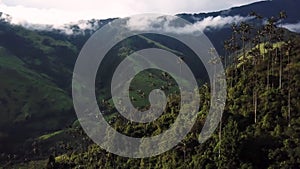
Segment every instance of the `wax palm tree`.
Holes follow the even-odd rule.
[[[233,58],[234,56],[234,61],[235,69],[237,69],[237,56],[238,58],[237,54],[238,44],[237,37],[239,30],[238,31],[238,26],[235,24],[233,24],[232,27],[233,32],[232,37],[232,44],[233,42],[232,49],[233,53],[234,51],[234,55]]]
[[[226,41],[228,40],[224,41],[225,56],[224,57],[224,67],[227,68],[227,63],[229,59],[228,56],[229,58],[230,45],[230,41]]]
[[[250,33],[251,29],[251,28],[249,24],[245,22],[241,22],[241,24],[239,26],[239,31],[240,29],[239,33],[241,34],[240,40],[241,38],[242,43],[242,47],[243,55],[242,62],[247,62],[246,61],[246,44],[249,40],[249,36],[251,32]],[[243,65],[243,71],[245,71],[245,63]]]
[[[258,96],[257,98],[258,92],[258,77],[257,70],[258,60],[260,56],[260,50],[259,48],[255,48],[250,51],[252,52],[249,52],[249,55],[253,57],[254,76],[252,77],[254,78],[253,81],[253,99],[254,115],[254,121],[256,124],[257,120],[257,100]],[[258,42],[256,41],[253,43],[255,44]]]
[[[291,57],[290,59],[292,48],[293,50],[294,45],[292,41],[290,40],[289,40],[286,45],[286,54],[288,62],[287,63],[287,74],[288,84],[287,88],[288,92],[288,124],[289,128],[291,124],[291,82],[290,69],[289,64],[290,66]]]
[[[279,89],[283,88],[282,87],[282,65],[283,59],[282,52],[282,48],[280,45],[279,50],[279,63],[280,61],[279,65],[280,63],[279,68]],[[277,35],[276,37],[280,38],[277,40],[282,41],[283,41],[284,31],[282,28],[282,26],[280,23],[280,30],[279,30]],[[286,12],[285,11],[281,11],[279,14],[279,18],[278,18],[282,24],[282,21],[286,18],[287,18]]]

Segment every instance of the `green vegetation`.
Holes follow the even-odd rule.
[[[264,18],[268,23],[259,26],[244,22],[232,26],[233,32],[231,38],[225,42],[226,56],[221,60],[226,67],[227,83],[227,101],[222,120],[218,128],[209,140],[202,144],[197,141],[206,118],[210,102],[210,84],[204,84],[199,88],[200,100],[200,107],[196,123],[191,131],[184,140],[169,151],[154,157],[142,159],[133,159],[121,157],[109,153],[93,143],[80,127],[79,122],[75,121],[70,94],[70,87],[64,78],[71,73],[72,61],[66,61],[77,49],[68,41],[58,40],[33,32],[22,32],[27,30],[20,28],[14,28],[17,33],[7,31],[11,38],[15,36],[31,42],[28,48],[38,52],[33,54],[14,51],[12,47],[0,40],[0,76],[1,80],[0,89],[0,123],[1,127],[0,139],[5,141],[6,145],[16,139],[9,128],[17,128],[18,133],[31,134],[17,139],[26,140],[24,144],[12,142],[18,148],[24,146],[25,155],[18,151],[14,151],[15,154],[1,154],[1,164],[6,168],[160,168],[208,168],[286,168],[297,169],[300,165],[300,105],[299,101],[300,83],[300,36],[279,27],[276,24],[286,17],[283,11],[278,17]],[[147,97],[150,91],[157,88],[163,88],[169,96],[166,111],[156,120],[147,124],[134,123],[123,118],[117,113],[108,94],[110,89],[96,81],[100,86],[96,91],[101,108],[105,110],[105,118],[116,130],[129,136],[140,137],[154,136],[166,130],[172,125],[178,114],[180,98],[178,88],[174,86],[174,81],[161,71],[149,70],[138,74],[131,84],[130,96],[135,107],[145,109],[149,104]],[[141,47],[153,46],[189,56],[180,49],[176,50],[169,47],[155,38],[151,39],[143,36],[135,39]],[[110,53],[110,59],[107,63],[114,61],[119,61],[125,56],[138,49],[134,49],[134,40],[120,45],[120,49]],[[259,20],[264,19],[256,13],[252,13]],[[211,64],[217,63],[213,54]],[[2,29],[6,30],[8,26],[2,25]],[[45,39],[50,40],[44,46]],[[65,72],[66,76],[58,75]],[[63,58],[69,52],[69,57]],[[112,71],[113,67],[105,73]],[[57,48],[62,50],[57,53]],[[185,62],[190,58],[185,57]]]
[[[39,137],[47,132],[51,132],[65,128],[74,121],[75,117],[72,110],[72,101],[68,91],[62,88],[62,83],[57,83],[56,77],[52,72],[63,73],[62,69],[53,71],[54,67],[48,61],[58,62],[51,56],[59,51],[55,51],[61,47],[70,48],[70,50],[74,50],[69,42],[56,41],[52,38],[43,36],[34,31],[27,30],[21,27],[12,26],[4,22],[0,22],[0,28],[2,33],[0,35],[0,76],[1,80],[0,87],[0,126],[1,140],[0,151],[4,153],[0,156],[1,164],[4,157],[8,154],[12,153],[21,156],[32,153],[32,146],[28,146],[32,143],[33,138]],[[41,44],[44,39],[48,39],[50,44],[57,45],[52,47],[48,44]],[[65,51],[61,50],[60,56],[64,56]],[[10,158],[17,158],[17,155],[10,155]],[[47,66],[44,65],[46,61]]]
[[[245,45],[239,49],[241,54],[233,50],[230,54],[230,60],[227,68],[228,98],[221,126],[209,140],[203,144],[198,143],[197,137],[205,120],[205,115],[209,108],[209,87],[206,85],[200,88],[201,102],[202,107],[196,124],[193,129],[181,143],[171,150],[158,156],[144,159],[131,159],[116,156],[105,151],[93,144],[89,146],[88,150],[83,152],[70,155],[64,155],[64,158],[57,158],[57,164],[61,166],[67,166],[76,168],[78,165],[88,168],[204,168],[297,168],[300,164],[300,149],[299,145],[300,122],[299,85],[300,81],[299,72],[300,51],[299,45],[300,39],[298,35],[293,35],[291,39],[284,34],[283,39],[269,41],[269,37],[261,38],[262,42],[253,43],[248,45],[256,47],[249,48]],[[169,111],[156,121],[156,125],[151,124],[146,126],[139,124],[126,125],[127,122],[121,119],[117,119],[113,124],[118,131],[135,136],[152,133],[154,135],[168,128],[168,125],[176,115],[173,110],[175,106],[171,106]],[[242,40],[239,38],[243,33],[239,31],[236,35],[236,40],[231,41],[228,45],[239,44],[243,44]],[[272,36],[280,37],[281,29],[276,27],[275,22],[269,24],[274,28]],[[256,36],[256,32],[266,27],[264,26],[255,30],[250,30],[252,38]],[[177,97],[171,98],[171,103],[179,101]],[[271,47],[266,45],[266,42],[271,43]],[[262,45],[267,49],[261,50]],[[241,25],[236,25],[237,29]]]

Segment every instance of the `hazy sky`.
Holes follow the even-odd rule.
[[[0,0],[0,11],[8,14],[13,17],[13,23],[27,22],[37,24],[53,24],[57,25],[79,20],[84,19],[103,19],[115,17],[123,17],[136,14],[147,13],[176,14],[179,13],[196,13],[220,10],[261,0],[117,0],[45,0]]]

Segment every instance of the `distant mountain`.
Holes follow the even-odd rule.
[[[300,23],[300,14],[299,10],[300,2],[299,0],[271,0],[269,1],[265,1],[257,2],[250,4],[238,7],[234,7],[227,10],[220,11],[207,13],[189,14],[178,14],[178,16],[183,18],[193,23],[202,21],[206,18],[211,17],[221,17],[223,18],[236,16],[247,17],[251,12],[255,12],[260,15],[266,17],[277,17],[281,11],[285,11],[288,17],[280,24],[287,25],[292,25]],[[220,28],[214,29],[213,27],[205,31],[205,32],[210,39],[220,55],[224,55],[223,42],[228,39],[230,39],[231,30],[230,27],[233,23],[229,23]],[[258,21],[253,21],[256,22]]]
[[[298,12],[300,4],[300,0],[271,0],[267,1],[262,1],[238,7],[234,7],[227,10],[225,10],[214,12],[207,13],[189,14],[179,14],[177,15],[192,22],[198,21],[210,16],[213,17],[221,16],[224,17],[229,16],[233,16],[237,15],[246,17],[247,16],[252,12],[254,11],[259,14],[265,17],[278,16],[279,11],[284,11],[287,13],[288,17],[284,22],[285,23],[296,23],[300,22],[300,13]]]
[[[260,15],[266,17],[276,17],[281,11],[285,11],[288,17],[282,22],[279,24],[286,25],[286,28],[292,27],[294,28],[289,30],[300,30],[293,27],[300,26],[300,13],[298,12],[298,8],[300,5],[300,0],[270,0],[268,1],[262,1],[242,6],[230,8],[231,9],[213,12],[205,13],[198,13],[190,14],[184,13],[176,15],[187,20],[192,23],[202,22],[205,18],[213,18],[220,17],[221,22],[225,17],[249,17],[249,14],[254,11]],[[31,24],[22,25],[29,29],[37,30],[41,33],[52,37],[56,39],[68,39],[80,49],[89,37],[96,31],[106,24],[112,21],[117,18],[108,18],[110,19],[98,20],[100,19],[83,20],[63,25],[59,27],[54,27],[50,25],[29,25]],[[233,19],[226,24],[217,27],[213,25],[208,25],[212,22],[204,23],[204,25],[210,29],[205,29],[205,32],[212,42],[219,53],[222,55],[224,54],[223,45],[223,41],[230,38],[230,27],[234,21]],[[12,18],[8,15],[0,12],[0,19],[9,22]]]
[[[285,11],[288,17],[283,21],[279,24],[286,25],[286,29],[291,27],[295,28],[289,30],[300,30],[293,27],[300,26],[300,13],[298,12],[298,8],[300,5],[300,0],[271,0],[269,1],[262,1],[238,7],[234,7],[229,9],[215,12],[203,13],[188,14],[184,13],[176,15],[193,23],[197,23],[202,22],[206,27],[205,32],[210,39],[220,55],[224,55],[223,42],[230,38],[230,34],[231,32],[230,27],[233,22],[237,22],[238,20],[229,19],[228,23],[218,26],[209,24],[216,24],[213,22],[218,22],[217,17],[221,21],[229,18],[236,17],[243,18],[249,17],[249,14],[254,11],[258,14],[265,17],[277,17],[281,11]],[[112,19],[100,20],[94,19],[86,21],[80,21],[77,23],[73,23],[64,25],[61,29],[47,29],[43,31],[45,34],[61,38],[63,33],[65,33],[67,38],[69,39],[80,48],[84,43],[93,33],[104,25],[117,18],[110,18]],[[205,23],[207,18],[209,18],[213,21]],[[10,18],[7,15],[6,18]]]

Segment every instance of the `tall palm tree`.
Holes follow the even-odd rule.
[[[287,49],[286,53],[288,61],[287,66],[287,70],[288,68],[287,72],[288,76],[287,74],[288,84],[287,88],[288,90],[288,125],[290,128],[291,122],[291,82],[290,69],[289,64],[290,66],[291,57],[290,59],[292,49],[293,49],[294,44],[293,43],[290,39],[287,43]]]
[[[265,28],[267,35],[268,43],[265,44],[265,48],[267,51],[267,57],[268,55],[267,62],[268,69],[267,84],[267,89],[270,85],[270,75],[273,75],[273,58],[274,60],[273,53],[272,53],[274,46],[275,41],[276,43],[276,37],[277,27],[276,25],[278,21],[278,19],[274,17],[269,17],[271,18],[268,18],[266,26],[265,24]],[[272,85],[273,87],[273,82]]]
[[[264,50],[265,50],[264,54],[266,54],[267,58],[267,89],[269,88],[270,84],[270,64],[272,64],[271,52],[273,49],[272,38],[273,36],[275,20],[274,17],[270,17],[272,18],[268,18],[267,23],[268,24],[264,25],[263,29],[267,36],[267,42],[264,43]],[[271,59],[271,63],[270,61]]]
[[[240,38],[242,42],[242,46],[243,56],[242,61],[245,62],[246,62],[246,44],[249,40],[249,36],[251,32],[250,31],[251,29],[250,24],[249,24],[245,22],[241,22],[241,24],[239,26],[239,31],[240,29],[239,33],[241,34],[241,38]],[[245,71],[245,64],[243,64],[243,71]]]
[[[257,47],[253,49],[252,49],[250,53],[249,51],[249,56],[250,54],[253,58],[254,75],[253,78],[254,78],[253,83],[253,99],[254,115],[254,121],[256,124],[257,120],[257,100],[258,96],[257,98],[258,92],[258,77],[257,70],[258,60],[260,56],[260,49]],[[256,42],[255,40],[254,44],[257,44],[257,40]],[[255,45],[257,46],[259,45]]]
[[[226,41],[228,40],[224,41],[225,56],[224,57],[224,67],[226,68],[228,63],[227,63],[229,59],[228,56],[229,58],[230,45],[230,41]]]
[[[282,65],[283,59],[282,52],[282,48],[280,45],[279,50],[279,65],[280,63],[279,68],[279,89],[283,88],[282,87]],[[282,41],[283,41],[284,32],[282,28],[282,24],[280,24],[280,30],[278,32],[280,33],[276,36],[280,38],[277,40]],[[278,18],[281,23],[282,23],[282,21],[286,18],[287,18],[286,12],[285,11],[281,11],[279,14],[279,18]]]
[[[237,68],[238,60],[238,56],[237,52],[239,48],[238,46],[238,42],[237,37],[239,31],[238,26],[234,23],[232,26],[233,33],[232,34],[232,48],[231,50],[233,51],[233,55],[234,69],[234,74],[233,79],[236,79],[234,78],[237,74]],[[235,83],[235,80],[234,81]]]

